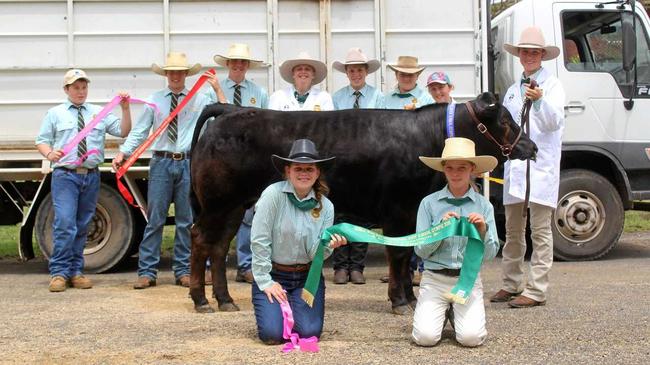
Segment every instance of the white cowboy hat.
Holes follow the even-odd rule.
[[[546,44],[543,34],[540,28],[536,27],[528,27],[522,31],[518,44],[514,45],[506,43],[502,46],[506,51],[514,56],[519,57],[519,50],[523,48],[543,49],[545,53],[542,57],[542,61],[550,60],[555,58],[560,54],[560,50],[558,47]]]
[[[201,65],[197,63],[190,67],[185,53],[177,52],[169,52],[165,61],[165,65],[161,67],[155,63],[152,64],[152,71],[159,75],[166,76],[166,71],[181,70],[187,70],[187,76],[191,76],[196,74],[201,70]]]
[[[399,56],[397,62],[394,66],[392,65],[387,65],[390,69],[408,74],[418,74],[422,72],[425,68],[418,65],[418,58],[413,56]]]
[[[312,84],[315,85],[323,81],[327,75],[327,66],[322,62],[313,58],[306,52],[300,52],[297,58],[284,61],[279,67],[280,74],[283,79],[289,83],[294,84],[293,75],[293,67],[300,65],[309,65],[315,69],[314,79]]]
[[[495,157],[486,155],[476,156],[475,153],[475,145],[473,141],[462,137],[454,137],[445,139],[445,145],[441,157],[428,157],[420,156],[419,158],[424,164],[433,169],[439,171],[444,171],[443,163],[444,161],[455,160],[468,161],[472,163],[476,166],[474,174],[480,174],[492,170],[496,167],[498,162]]]
[[[235,43],[230,45],[227,55],[215,55],[214,59],[216,63],[222,66],[227,67],[227,60],[245,60],[249,61],[249,68],[255,68],[263,66],[264,62],[260,60],[252,59],[249,46],[246,44],[239,43]]]
[[[64,82],[63,86],[66,86],[72,84],[76,81],[80,79],[87,80],[85,81],[90,82],[90,79],[89,79],[84,71],[80,69],[69,69],[64,76]]]
[[[361,65],[365,64],[368,68],[368,74],[375,72],[381,66],[379,61],[375,59],[369,60],[360,48],[354,47],[348,50],[345,61],[343,62],[335,61],[333,64],[333,68],[339,72],[346,73],[345,65]]]

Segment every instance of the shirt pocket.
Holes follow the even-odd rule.
[[[94,127],[86,137],[87,144],[88,150],[95,148],[96,149],[102,149],[104,144],[105,134],[105,130],[104,123],[100,122]]]

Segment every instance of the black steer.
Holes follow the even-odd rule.
[[[390,110],[348,110],[325,112],[283,112],[216,104],[205,108],[198,121],[193,140],[191,170],[193,206],[197,214],[192,231],[191,278],[190,291],[197,312],[212,312],[205,295],[204,282],[206,260],[209,256],[212,264],[213,292],[221,311],[238,310],[227,290],[225,260],[230,242],[236,233],[246,208],[254,203],[265,187],[281,178],[271,164],[271,154],[285,155],[294,139],[308,138],[315,142],[322,156],[337,156],[336,162],[324,173],[331,190],[330,196],[338,217],[345,216],[345,221],[382,226],[384,235],[400,236],[414,233],[418,205],[422,198],[444,185],[444,177],[427,168],[419,161],[418,156],[440,156],[444,145],[445,136],[446,104],[435,104],[412,111]],[[497,144],[515,143],[509,158],[534,158],[537,146],[524,135],[520,135],[520,129],[505,108],[500,105],[492,94],[485,93],[470,102],[477,116],[494,138],[490,141],[477,128],[465,104],[457,104],[455,119],[455,136],[473,139],[477,154],[493,155],[503,162],[506,158]],[[390,277],[388,292],[394,313],[403,314],[417,302],[412,287],[409,262],[413,249],[386,246]],[[199,132],[207,119],[217,118],[207,125],[199,140]]]

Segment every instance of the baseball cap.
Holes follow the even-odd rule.
[[[427,84],[426,85],[428,86],[433,83],[446,84],[451,84],[449,76],[446,73],[442,72],[432,72],[434,73],[430,74],[427,80]]]
[[[80,69],[72,69],[67,71],[64,77],[64,85],[62,86],[66,86],[71,84],[80,79],[84,79],[88,82],[90,82],[90,79],[89,79],[84,71]]]

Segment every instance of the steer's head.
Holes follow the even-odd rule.
[[[508,110],[499,103],[494,94],[486,92],[480,95],[475,99],[470,102],[475,112],[477,118],[485,127],[486,133],[481,133],[482,128],[477,128],[477,132],[485,137],[481,139],[480,145],[493,153],[488,153],[496,156],[501,155],[500,160],[511,159],[536,159],[537,146],[528,137],[515,122]],[[477,149],[479,149],[479,143],[477,143]],[[494,139],[489,138],[490,134]]]

